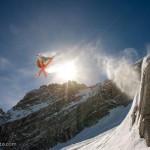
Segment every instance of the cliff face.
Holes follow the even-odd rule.
[[[141,83],[139,89],[139,90],[136,95],[135,100],[135,104],[132,115],[132,124],[134,124],[137,120],[139,124],[139,131],[140,137],[145,139],[148,146],[150,146],[150,56],[148,56],[143,59],[141,69]]]
[[[139,99],[139,111],[140,123],[139,130],[140,136],[145,138],[146,142],[148,145],[149,147],[150,145],[150,56],[147,56],[143,61],[142,68],[142,72],[141,83]]]
[[[4,120],[0,127],[0,141],[5,143],[8,142],[16,143],[16,147],[10,147],[10,149],[45,149],[49,147],[53,147],[55,145],[59,142],[64,142],[68,140],[84,129],[85,127],[90,126],[96,123],[101,118],[109,114],[109,110],[120,105],[126,105],[130,100],[110,81],[108,80],[103,83],[91,87],[87,87],[82,84],[78,84],[75,82],[69,82],[65,84],[61,85],[57,84],[51,84],[47,86],[41,86],[39,90],[34,90],[26,94],[24,98],[15,106],[4,115]]]
[[[4,117],[3,116],[5,115],[5,111],[4,113],[3,109],[0,108],[0,124],[4,121]]]

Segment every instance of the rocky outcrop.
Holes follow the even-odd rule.
[[[141,138],[145,138],[147,145],[150,146],[150,56],[148,56],[144,58],[142,62],[141,73],[141,83],[139,91],[138,95],[137,93],[138,98],[134,98],[137,99],[136,104],[133,111],[132,116],[132,123],[134,124],[137,119],[139,122],[139,133]]]
[[[4,121],[5,117],[4,119],[5,111],[4,113],[3,109],[0,108],[0,125],[3,121],[4,123]]]
[[[1,107],[0,110],[0,116],[4,115],[5,113]]]
[[[64,142],[72,138],[86,127],[90,126],[98,122],[99,119],[109,114],[109,110],[120,105],[127,105],[130,101],[127,96],[120,91],[111,81],[108,80],[103,83],[91,87],[87,87],[83,84],[79,84],[73,81],[71,81],[62,85],[58,84],[51,84],[47,86],[46,85],[41,87],[37,90],[34,90],[26,94],[24,98],[15,106],[4,115],[7,119],[1,124],[0,129],[0,142],[10,142],[16,143],[16,147],[12,147],[9,149],[21,149],[25,150],[30,149],[45,149],[49,147],[52,147],[58,143]]]
[[[146,57],[143,62],[142,75],[141,84],[142,82],[141,87],[140,103],[139,107],[140,119],[140,126],[139,128],[140,136],[145,138],[148,145],[149,147],[150,145],[150,57]]]

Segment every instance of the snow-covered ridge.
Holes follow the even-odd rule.
[[[29,115],[32,113],[33,113],[39,110],[48,106],[49,104],[46,102],[45,102],[31,106],[27,109],[13,110],[13,107],[10,111],[9,109],[9,112],[8,112],[10,116],[9,117],[11,118],[6,121],[7,122],[8,122],[20,119]]]
[[[25,117],[31,114],[40,110],[49,106],[50,105],[51,105],[57,101],[61,100],[62,99],[53,100],[49,100],[49,98],[46,102],[42,102],[38,104],[35,103],[34,105],[29,105],[27,108],[23,109],[19,108],[17,109],[13,109],[13,108],[8,111],[6,115],[7,117],[8,115],[9,119],[4,121],[3,123],[4,123],[17,120]],[[56,112],[58,113],[62,113],[61,112],[67,109],[69,109],[85,101],[90,97],[95,95],[98,91],[98,87],[94,87],[96,88],[87,88],[82,90],[78,90],[80,91],[75,95],[76,97],[79,96],[81,97],[81,99],[77,101],[73,101],[71,102],[66,106],[62,108],[60,112]],[[41,94],[47,95],[46,91]],[[35,92],[34,90],[33,92]]]

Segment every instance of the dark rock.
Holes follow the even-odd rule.
[[[0,110],[0,116],[4,115],[5,113],[1,107]]]

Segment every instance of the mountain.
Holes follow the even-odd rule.
[[[63,84],[54,84],[46,85],[42,86],[38,89],[33,90],[27,93],[21,101],[17,103],[14,107],[10,109],[7,113],[3,114],[3,121],[0,126],[0,139],[1,143],[16,143],[16,146],[9,147],[1,147],[4,149],[15,149],[19,150],[21,149],[25,150],[29,149],[33,150],[36,149],[46,149],[54,146],[58,143],[66,142],[67,141],[75,136],[87,127],[89,127],[99,122],[99,119],[109,115],[111,109],[115,108],[119,106],[125,106],[131,102],[129,98],[119,90],[115,84],[111,80],[106,80],[105,82],[97,84],[88,88],[85,84],[80,84],[74,81],[69,81]]]
[[[4,120],[3,116],[5,115],[5,111],[4,113],[3,109],[0,108],[0,123],[1,125]]]
[[[149,55],[145,57],[145,58],[138,62],[139,67],[141,76],[141,81],[139,85],[139,87],[135,95],[132,106],[128,114],[122,123],[117,127],[106,132],[95,137],[76,144],[63,148],[66,150],[82,149],[83,150],[113,150],[150,150],[150,55]]]

